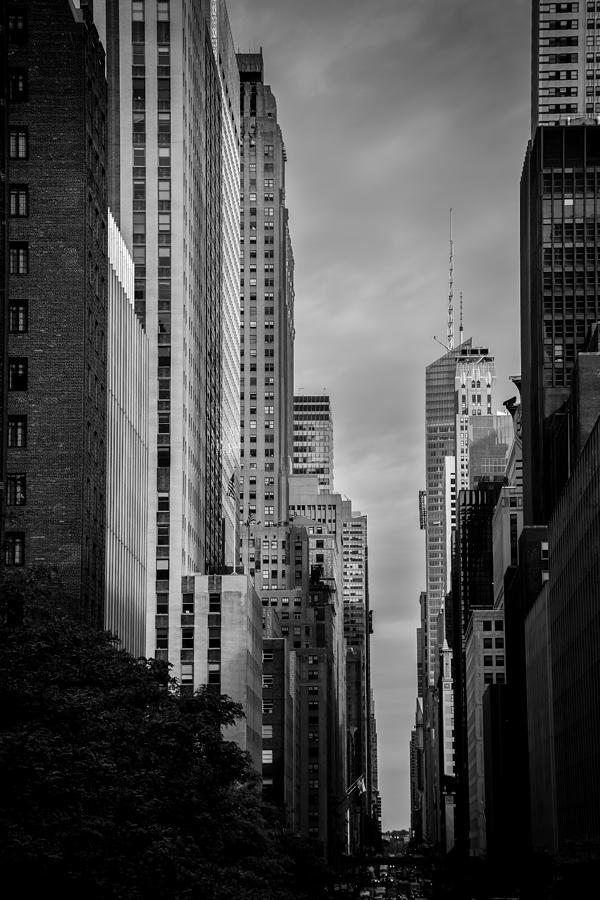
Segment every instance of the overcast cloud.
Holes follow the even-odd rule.
[[[518,299],[518,197],[520,173],[529,132],[530,3],[522,0],[227,0],[236,47],[245,50],[263,49],[266,82],[273,88],[288,156],[287,195],[296,267],[296,388],[330,391],[334,407],[335,487],[369,517],[370,587],[375,629],[372,641],[372,667],[379,740],[379,772],[384,828],[409,827],[408,747],[416,697],[415,631],[419,616],[419,592],[424,589],[424,540],[418,524],[417,491],[424,486],[424,367],[444,352],[432,339],[446,340],[449,207],[454,209],[456,322],[459,291],[464,293],[465,336],[487,345],[496,356],[500,402],[516,393],[507,376],[519,372]]]

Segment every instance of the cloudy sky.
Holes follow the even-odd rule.
[[[288,156],[287,195],[296,265],[296,388],[330,391],[334,407],[335,487],[369,517],[370,588],[375,627],[372,648],[384,828],[409,827],[408,747],[416,697],[415,631],[419,617],[418,595],[424,587],[424,539],[418,524],[418,490],[424,486],[424,367],[444,352],[432,336],[445,340],[448,290],[448,218],[452,206],[455,249],[455,295],[463,291],[465,336],[487,345],[496,356],[500,402],[516,393],[507,376],[519,373],[518,300],[518,186],[529,130],[530,0],[227,0],[235,43],[242,50],[264,49],[265,79],[274,91]]]

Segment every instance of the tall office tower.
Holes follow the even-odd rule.
[[[145,655],[146,625],[146,612],[148,500],[148,340],[133,308],[134,267],[132,259],[109,210],[108,215],[108,251],[107,374],[106,393],[107,401],[106,576],[106,593],[104,627],[119,638],[123,647],[136,657]],[[93,489],[89,502],[97,504]]]
[[[439,763],[440,746],[437,737],[439,706],[437,683],[439,675],[440,651],[445,635],[438,633],[438,623],[450,585],[452,535],[456,526],[457,481],[463,476],[467,466],[462,448],[468,439],[468,422],[470,417],[490,416],[495,405],[495,376],[494,359],[486,347],[474,347],[471,339],[467,339],[426,368],[426,424],[425,447],[426,469],[425,525],[426,539],[426,570],[425,613],[422,617],[424,648],[424,736],[425,792],[424,827],[426,839],[433,843],[442,842],[444,804],[442,796]]]
[[[372,800],[371,791],[370,716],[369,712],[370,684],[370,636],[372,629],[369,602],[367,516],[352,510],[351,501],[343,501],[342,545],[343,575],[344,629],[346,647],[347,744],[348,748],[348,778],[349,784],[361,776],[365,778],[366,795],[353,796],[349,809],[351,819],[351,852],[364,847],[368,826],[366,819],[370,814]]]
[[[320,395],[309,395],[303,393],[294,396],[294,419],[293,470],[294,474],[318,474],[319,489],[326,493],[333,493],[333,423],[330,397],[324,393]]]
[[[110,99],[111,204],[125,242],[132,247],[135,266],[135,307],[148,335],[150,355],[150,413],[147,654],[166,656],[179,671],[182,649],[181,576],[216,571],[222,564],[222,501],[223,485],[221,447],[222,301],[222,181],[223,81],[232,74],[215,56],[206,4],[159,0],[121,4],[110,1],[97,12],[105,18]],[[229,46],[229,37],[218,33],[218,46]],[[228,97],[237,96],[233,84]]]
[[[423,709],[422,700],[419,696],[416,702],[415,726],[411,733],[409,749],[410,755],[410,825],[411,837],[418,845],[423,839],[423,791],[424,787],[423,770]]]
[[[4,363],[7,389],[0,438],[6,450],[6,525],[3,562],[8,566],[46,566],[56,568],[70,603],[88,620],[102,628],[104,607],[105,527],[107,212],[105,156],[106,138],[106,81],[104,75],[104,52],[87,9],[77,10],[68,0],[7,3],[8,42],[4,46],[3,70],[8,73],[8,259],[8,303],[3,307],[6,359]]]
[[[264,83],[262,53],[244,53],[237,56],[240,74],[241,152],[240,210],[241,214],[240,258],[242,266],[240,281],[241,343],[241,445],[240,510],[243,520],[255,519],[269,526],[288,519],[287,479],[292,451],[293,353],[294,327],[293,261],[285,200],[285,149],[277,117],[276,102],[269,86]]]
[[[598,273],[600,254],[600,207],[597,200],[600,189],[600,127],[594,124],[538,128],[527,150],[521,183],[521,334],[523,433],[524,519],[526,525],[546,525],[567,477],[568,451],[564,442],[564,429],[560,428],[576,356],[582,349],[589,326],[600,317]]]
[[[533,51],[532,70],[532,134],[540,124],[558,125],[573,117],[600,115],[600,7],[595,2],[573,2],[551,3],[532,0],[532,47]]]
[[[450,584],[450,539],[454,524],[456,497],[456,481],[460,474],[456,475],[457,439],[457,420],[467,422],[467,417],[491,415],[495,401],[495,375],[494,358],[485,347],[474,347],[471,338],[426,367],[426,543],[427,657],[425,661],[429,684],[434,686],[438,661],[437,618]]]
[[[239,251],[240,226],[239,205],[240,169],[239,152],[240,130],[239,72],[225,0],[203,0],[210,22],[213,50],[217,64],[221,94],[221,213],[222,309],[221,313],[222,333],[221,359],[222,369],[221,403],[222,491],[223,529],[223,560],[230,567],[237,565],[239,552],[238,531],[238,487],[240,456],[240,344],[239,285],[240,270]]]
[[[455,812],[455,750],[454,681],[452,660],[453,652],[445,637],[440,650],[440,667],[438,683],[438,768],[440,784],[440,805],[444,808],[440,809],[440,844],[446,854],[453,849],[455,842],[454,816]]]
[[[378,743],[374,697],[372,687],[370,690],[370,770],[371,792],[371,810],[370,812],[375,843],[379,842],[381,835],[382,807],[381,795],[379,791],[378,766]]]

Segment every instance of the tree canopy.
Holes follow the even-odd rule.
[[[307,844],[286,833],[277,810],[262,803],[259,783],[246,755],[237,745],[222,738],[222,729],[243,714],[239,705],[204,688],[191,697],[183,694],[164,663],[130,656],[109,633],[97,631],[75,619],[67,610],[52,579],[36,573],[5,580],[0,587],[0,769],[2,780],[0,818],[0,858],[5,882],[19,884],[23,897],[42,890],[53,895],[93,898],[162,898],[276,900],[325,896],[325,874]]]

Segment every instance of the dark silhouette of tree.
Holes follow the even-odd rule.
[[[240,705],[202,689],[193,696],[183,696],[164,663],[131,657],[110,634],[97,631],[73,618],[60,599],[60,589],[49,574],[37,572],[4,578],[0,586],[0,770],[2,779],[0,809],[0,858],[4,884],[18,884],[20,896],[46,895],[67,898],[139,898],[277,900],[324,896],[326,874],[315,860],[306,866],[306,845],[285,833],[278,811],[263,804],[258,781],[247,756],[237,745],[222,738],[222,729],[241,717]]]

